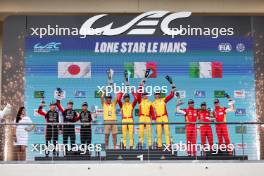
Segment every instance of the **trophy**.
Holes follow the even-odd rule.
[[[46,97],[42,96],[41,99],[41,103],[43,106],[47,106],[46,105],[44,98]]]
[[[168,75],[166,75],[165,78],[171,85],[173,90],[174,89],[176,88],[175,84],[173,84],[172,78]]]
[[[62,89],[58,87],[57,89],[56,87],[56,91],[54,93],[54,98],[57,100],[63,100],[61,99],[65,98],[65,93]]]
[[[62,93],[63,92],[61,88],[57,88],[56,90],[58,91],[58,92],[59,97]]]
[[[128,73],[131,73],[127,70],[126,69],[124,74],[125,80],[125,85],[128,86],[129,84],[129,80],[130,74]]]
[[[233,101],[229,94],[225,93],[224,96],[228,99],[229,103],[234,104],[235,103],[234,99]]]
[[[151,74],[150,75],[151,69],[147,69],[145,72],[144,79],[142,81],[144,85],[147,79]]]
[[[113,86],[113,77],[114,71],[110,68],[107,72],[108,80],[108,84],[111,86]]]
[[[180,93],[178,92],[176,92],[175,96],[176,94],[176,98],[180,99]]]
[[[176,92],[175,95],[177,99],[177,103],[176,106],[180,106],[181,105],[185,103],[181,100],[181,98],[180,93],[178,92]]]
[[[224,95],[229,101],[233,101],[232,100],[229,94],[225,93]]]
[[[96,107],[93,103],[93,105],[91,105],[91,111],[92,121],[96,121],[97,115],[96,110],[97,112],[97,105]]]
[[[148,78],[150,75],[151,69],[147,69],[145,72],[145,78]]]

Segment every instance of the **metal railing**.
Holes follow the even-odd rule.
[[[161,123],[156,122],[150,123],[129,123],[113,122],[111,123],[26,123],[0,123],[0,127],[4,127],[2,144],[1,151],[3,155],[3,160],[20,161],[56,161],[79,160],[97,160],[102,161],[109,160],[113,161],[142,160],[207,160],[259,160],[264,149],[264,122],[235,122],[219,123],[215,122],[205,123],[198,122],[194,123],[175,122]],[[26,132],[26,128],[30,128],[34,126],[30,132]],[[111,132],[115,132],[115,125],[117,128],[115,137]],[[110,134],[105,136],[106,130],[110,130]],[[106,146],[106,141],[109,136],[108,146]],[[218,139],[222,136],[222,141]],[[206,142],[202,142],[203,138]],[[160,140],[160,133],[162,137]]]

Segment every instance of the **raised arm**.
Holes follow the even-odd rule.
[[[186,115],[186,112],[184,110],[180,109],[180,106],[178,105],[176,105],[176,113],[177,113],[181,114]]]
[[[101,97],[101,103],[103,107],[104,104],[104,100],[105,92],[103,90]]]
[[[142,80],[139,86],[139,90],[138,88],[136,95],[137,95],[137,100],[140,105],[142,98],[142,93],[144,89],[143,82]]]
[[[117,94],[116,92],[116,95],[113,101],[113,103],[115,106],[118,102],[118,99],[121,101],[123,94],[122,92],[118,92]]]
[[[121,92],[119,93],[117,93],[117,102],[119,105],[121,109],[122,107],[122,99],[123,93]]]
[[[133,91],[132,90],[132,94],[134,98],[132,105],[133,109],[135,107],[138,101],[137,98],[137,94]]]
[[[58,108],[61,112],[64,112],[64,109],[61,105],[60,100],[58,100],[57,99],[56,104]]]
[[[174,91],[171,91],[169,95],[167,97],[166,95],[165,102],[166,103],[171,100],[174,96]]]
[[[229,106],[229,108],[226,108],[225,110],[226,114],[228,112],[234,112],[235,111],[234,102],[232,99],[228,104]]]
[[[43,111],[43,107],[42,103],[39,107],[37,113],[38,111],[38,114],[45,117],[46,116],[46,112]]]
[[[171,91],[169,95],[165,98],[165,103],[166,103],[171,100],[174,96],[174,94],[176,91],[176,85],[175,84],[171,84]]]

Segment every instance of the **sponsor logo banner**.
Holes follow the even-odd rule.
[[[245,98],[246,94],[245,90],[243,89],[241,90],[234,90],[234,98]]]
[[[194,93],[194,97],[197,98],[205,98],[206,96],[206,95],[205,91],[200,90],[196,90]]]
[[[74,97],[77,98],[86,98],[86,91],[76,90],[74,93]]]
[[[214,97],[217,98],[225,98],[226,92],[223,90],[215,90],[214,93]]]
[[[246,114],[246,109],[244,108],[237,108],[235,114],[237,116],[245,116]]]

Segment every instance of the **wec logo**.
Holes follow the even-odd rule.
[[[59,51],[59,47],[61,44],[61,42],[49,42],[51,43],[44,44],[44,45],[40,43],[35,44],[33,47],[34,52],[48,52],[55,51]]]
[[[139,15],[126,24],[120,27],[114,28],[112,28],[113,24],[113,22],[112,22],[105,26],[98,28],[92,28],[92,25],[97,21],[103,17],[107,16],[107,14],[102,14],[94,16],[90,18],[81,26],[80,30],[80,34],[85,36],[88,35],[103,35],[110,36],[119,35],[125,32],[129,35],[151,35],[155,33],[156,29],[156,27],[159,23],[159,19],[163,17],[170,12],[168,11],[151,11]],[[174,13],[170,14],[164,18],[162,20],[160,24],[160,28],[163,33],[167,35],[177,35],[181,33],[183,31],[180,29],[173,29],[169,28],[169,26],[170,22],[176,19],[189,17],[191,14],[191,12],[177,12],[179,13]],[[129,29],[134,26],[137,28],[129,30]],[[143,28],[146,27],[148,28]]]
[[[88,19],[82,24],[80,28],[74,27],[65,27],[64,23],[62,28],[59,24],[53,25],[48,25],[44,27],[29,28],[31,36],[38,36],[41,38],[45,36],[78,36],[81,38],[85,38],[88,36],[96,35],[111,36],[122,35],[120,34],[127,35],[166,35],[174,37],[179,35],[182,36],[206,36],[214,38],[218,38],[220,36],[227,36],[234,35],[234,28],[218,27],[211,27],[213,28],[206,27],[194,26],[190,24],[185,25],[181,24],[179,25],[172,23],[174,20],[191,17],[192,12],[181,12],[171,13],[168,11],[149,11],[151,12],[146,12],[134,17],[134,18],[123,25],[115,28],[112,26],[117,26],[115,22],[111,21],[107,23],[107,18],[108,14],[102,14],[93,16]],[[122,15],[115,20],[123,20]],[[102,26],[98,25],[102,23],[107,25]]]

